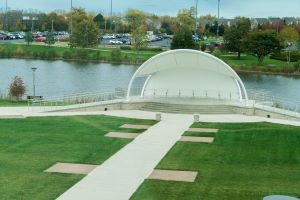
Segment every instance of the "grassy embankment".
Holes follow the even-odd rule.
[[[0,107],[9,107],[24,106],[28,106],[28,102],[26,101],[15,101],[4,99],[0,99]]]
[[[269,56],[264,59],[263,65],[259,65],[256,57],[249,55],[242,55],[240,59],[237,59],[237,56],[234,54],[227,54],[223,55],[218,56],[224,61],[227,63],[238,72],[246,72],[261,73],[272,74],[293,75],[300,75],[300,71],[294,67],[295,63],[293,62],[289,63],[289,65],[284,61],[272,59]]]
[[[57,162],[80,163],[94,164],[99,165],[120,149],[133,140],[129,139],[120,139],[104,137],[104,134],[111,131],[134,132],[138,133],[144,130],[132,130],[118,128],[125,123],[138,124],[146,124],[153,125],[156,121],[146,120],[142,120],[102,116],[75,116],[71,117],[48,117],[17,119],[0,119],[0,187],[0,199],[19,199],[42,200],[50,200],[55,199],[78,181],[84,177],[83,175],[51,173],[42,172]]]
[[[19,58],[30,59],[53,60],[61,60],[78,61],[101,62],[121,63],[128,64],[140,64],[160,52],[154,51],[141,51],[137,52],[132,50],[120,50],[116,48],[107,48],[85,49],[78,48],[60,47],[55,46],[53,47],[49,47],[42,45],[33,45],[29,46],[22,44],[0,44],[0,58]]]
[[[261,200],[263,197],[276,194],[300,197],[300,148],[299,144],[300,140],[300,127],[287,126],[264,123],[232,124],[224,124],[203,123],[193,125],[193,127],[217,128],[219,131],[215,137],[214,144],[177,142],[157,167],[158,169],[198,171],[198,177],[194,183],[189,183],[166,181],[150,180],[146,180],[133,196],[131,200],[198,200],[214,200],[218,199],[227,200]],[[211,134],[199,134],[186,132],[185,135],[204,136],[211,136]]]
[[[44,45],[34,45],[28,46],[24,44],[0,44],[0,58],[18,58],[31,59],[54,60],[84,61],[93,62],[108,62],[112,63],[135,64],[140,64],[162,51],[141,51],[137,52],[132,50],[120,50],[116,48],[104,48],[88,49],[72,48],[61,46],[48,47]],[[269,57],[265,58],[263,65],[259,65],[256,57],[249,55],[243,55],[238,60],[236,54],[222,54],[218,56],[236,70],[236,71],[241,72],[266,73],[275,74],[300,75],[300,71],[294,68],[294,63],[287,64],[285,61],[276,60]]]

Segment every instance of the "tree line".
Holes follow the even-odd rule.
[[[286,26],[279,30],[275,30],[269,27],[269,29],[252,29],[250,18],[240,17],[235,18],[236,24],[226,28],[223,34],[224,46],[220,48],[222,51],[233,52],[237,52],[237,59],[240,59],[242,53],[247,53],[256,56],[258,60],[260,66],[263,62],[265,57],[272,53],[275,54],[280,54],[282,49],[285,49],[286,59],[288,63],[291,61],[291,56],[292,48],[299,40],[299,34],[296,28],[292,26]],[[174,36],[171,46],[172,49],[177,49],[181,48],[188,49],[200,49],[204,52],[206,48],[206,45],[202,46],[202,45],[193,40],[193,28],[187,25],[187,23],[183,23],[178,29]],[[214,49],[214,45],[211,51],[213,53]]]
[[[189,9],[183,9],[179,11],[176,17],[166,16],[160,16],[134,9],[128,9],[124,14],[114,15],[112,17],[99,13],[93,13],[84,11],[87,15],[93,18],[98,28],[105,32],[126,33],[132,32],[139,24],[144,24],[146,29],[150,31],[166,33],[172,35],[177,31],[178,25],[183,24],[191,27],[197,33],[207,36],[212,36],[217,34],[217,30],[219,26],[219,35],[223,35],[226,30],[230,27],[230,25],[218,20],[216,16],[210,15],[202,16],[196,19],[196,10],[194,6]],[[84,9],[74,8],[73,12],[67,12],[59,11],[47,13],[39,12],[15,10],[10,10],[6,13],[0,13],[0,30],[17,31],[28,31],[32,30],[45,31],[68,31],[71,27],[71,19],[78,17],[79,16],[74,16],[74,10],[82,10]],[[283,19],[276,23],[271,23],[271,22],[260,24],[252,28],[263,30],[270,29],[280,31],[289,24]],[[300,24],[295,24],[294,25],[299,34],[300,32]]]

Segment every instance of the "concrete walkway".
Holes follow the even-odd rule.
[[[80,200],[84,199],[93,200],[128,200],[143,182],[149,176],[160,161],[177,141],[179,140],[181,136],[190,126],[193,122],[192,116],[164,114],[162,121],[147,130],[133,141],[107,160],[100,166],[95,169],[82,180],[57,199],[62,200]]]

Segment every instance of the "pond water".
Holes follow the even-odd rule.
[[[33,73],[31,69],[33,67],[37,67],[36,76],[36,94],[46,97],[53,97],[80,93],[93,92],[109,92],[114,91],[115,88],[126,88],[132,76],[138,67],[131,65],[116,65],[103,63],[99,64],[93,63],[68,62],[62,61],[47,61],[35,60],[13,59],[0,59],[0,95],[7,95],[9,84],[14,76],[20,76],[24,81],[27,87],[27,94],[32,94],[32,79]],[[268,75],[246,74],[239,74],[247,89],[268,92],[277,97],[285,98],[300,102],[300,77],[292,77]]]

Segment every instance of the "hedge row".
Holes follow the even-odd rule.
[[[271,54],[270,58],[272,59],[284,61],[287,61],[287,52],[281,52],[277,53]],[[294,51],[290,52],[291,54],[291,62],[296,62],[300,60],[300,51]]]
[[[0,46],[0,58],[28,58],[32,59],[53,60],[74,60],[91,61],[102,62],[125,63],[133,63],[131,64],[141,63],[151,57],[151,55],[147,56],[145,55],[141,56],[134,53],[129,53],[123,52],[119,49],[114,49],[110,51],[106,51],[86,49],[62,48],[50,47],[52,48],[46,47],[42,48],[40,47],[16,46]]]

